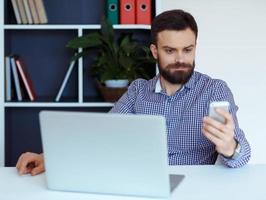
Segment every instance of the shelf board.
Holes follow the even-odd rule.
[[[119,24],[121,25],[113,25],[114,29],[145,29],[150,30],[151,28],[151,26],[149,25],[133,24],[123,25]]]
[[[5,104],[4,102],[4,107],[111,107],[115,104],[114,103],[106,102],[86,102],[82,103],[74,102],[37,102],[6,102]]]
[[[27,25],[13,24],[15,25],[4,25],[4,29],[7,30],[43,30],[50,30],[48,29],[54,30],[61,29],[65,30],[68,29],[72,30],[81,29],[100,29],[100,25],[99,24],[91,25],[87,25],[83,24],[79,25],[73,25],[67,24],[61,25],[49,25],[45,24],[39,25],[40,24],[29,25],[25,24]],[[124,25],[118,24],[120,25],[113,25],[114,29],[137,29],[150,30],[151,26],[149,25],[144,25],[134,24]]]

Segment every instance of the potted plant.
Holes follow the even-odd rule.
[[[124,92],[129,82],[130,82],[137,78],[141,77],[146,79],[150,78],[147,74],[142,66],[146,64],[154,64],[155,62],[148,47],[144,45],[139,44],[132,39],[132,35],[122,35],[118,38],[115,38],[115,34],[112,25],[103,17],[101,21],[101,27],[100,31],[95,32],[79,37],[75,38],[68,42],[67,47],[71,48],[76,50],[82,47],[83,51],[75,54],[73,58],[74,60],[88,55],[90,54],[92,50],[97,50],[98,55],[96,57],[91,67],[91,73],[94,78],[98,81],[98,85],[102,88],[107,86],[106,91],[113,91],[108,87],[120,87],[124,88]],[[122,86],[117,84],[122,81]]]

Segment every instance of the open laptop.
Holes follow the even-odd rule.
[[[171,190],[183,179],[182,175],[172,177],[172,187],[170,188],[170,180],[168,172],[167,141],[165,118],[161,116],[96,113],[53,111],[40,111],[40,124],[48,188],[57,190],[109,194],[141,196],[163,198],[168,198]]]

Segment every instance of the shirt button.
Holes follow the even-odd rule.
[[[169,102],[167,103],[171,103],[173,99],[170,97],[169,97],[167,101]]]

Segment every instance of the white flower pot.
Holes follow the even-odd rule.
[[[116,88],[120,88],[127,87],[129,82],[127,79],[122,79],[118,80],[107,80],[106,79],[105,84],[107,87]]]

